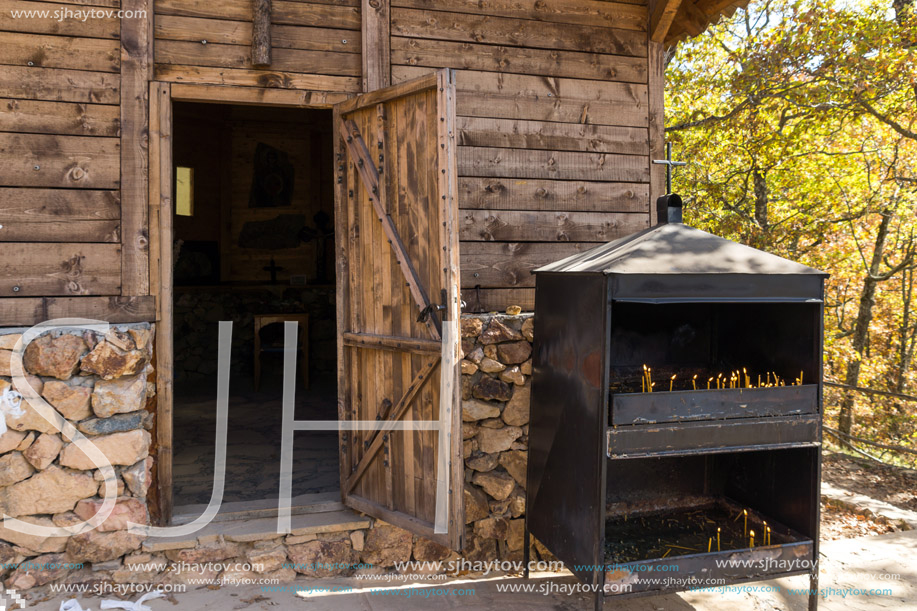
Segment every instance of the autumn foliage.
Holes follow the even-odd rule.
[[[686,198],[686,223],[830,272],[825,317],[825,380],[912,396],[917,394],[915,269],[917,246],[917,11],[910,2],[807,0],[757,0],[697,38],[680,43],[669,58],[666,74],[667,139],[675,143],[676,157],[690,164],[676,172],[675,189]],[[917,431],[917,403],[885,396],[831,390],[825,394],[829,426],[880,442],[913,447]]]

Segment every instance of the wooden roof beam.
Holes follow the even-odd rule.
[[[711,22],[715,21],[717,17],[716,13],[709,14],[702,6],[704,0],[683,0],[679,9],[677,17],[677,21],[688,34],[691,37],[697,36],[704,32]]]
[[[659,43],[664,42],[681,4],[683,0],[656,0],[650,7],[648,29],[650,39],[654,42]]]

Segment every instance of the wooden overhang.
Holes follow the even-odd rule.
[[[666,46],[671,46],[685,39],[699,35],[723,16],[731,16],[738,9],[747,6],[748,0],[655,0],[649,3],[649,15],[648,30],[650,39],[655,42],[662,43]]]

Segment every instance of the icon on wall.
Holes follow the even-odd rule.
[[[294,182],[294,168],[286,153],[266,144],[259,142],[255,150],[253,174],[249,205],[250,208],[259,208],[282,207],[291,205]]]

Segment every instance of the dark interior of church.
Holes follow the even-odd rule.
[[[212,487],[217,383],[219,321],[232,321],[227,469],[224,503],[275,499],[278,492],[284,321],[297,322],[296,419],[336,419],[336,349],[334,265],[334,198],[331,110],[184,103],[174,104],[173,148],[175,213],[173,220],[174,332],[174,503],[178,515],[182,507],[209,502]],[[294,439],[293,504],[337,491],[339,484],[336,432],[299,432]]]

